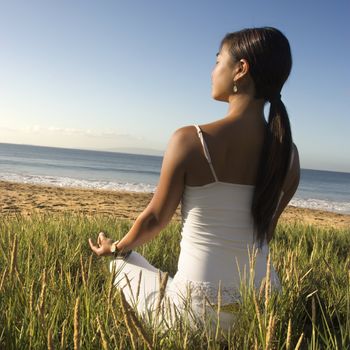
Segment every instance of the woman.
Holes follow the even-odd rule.
[[[249,267],[249,250],[257,247],[255,263],[255,285],[259,286],[266,273],[266,260],[268,253],[268,244],[273,235],[278,219],[297,189],[300,175],[300,168],[297,147],[293,144],[288,115],[280,95],[282,87],[289,75],[292,63],[290,48],[287,38],[278,30],[270,27],[246,29],[227,34],[221,42],[216,64],[212,74],[212,97],[216,100],[229,103],[226,117],[205,125],[183,127],[172,135],[164,157],[158,187],[150,203],[137,219],[128,233],[118,242],[108,239],[103,233],[99,233],[97,246],[89,241],[92,250],[98,255],[111,255],[111,250],[120,255],[151,240],[169,223],[178,205],[182,200],[182,215],[183,219],[181,249],[178,265],[178,270],[173,279],[169,279],[166,290],[168,297],[180,310],[184,310],[184,296],[188,296],[195,314],[200,314],[205,301],[217,305],[219,291],[222,305],[231,305],[239,300],[239,271]],[[123,289],[129,302],[133,302],[138,286],[140,269],[142,273],[137,309],[143,313],[153,310],[157,302],[159,285],[158,270],[151,265],[138,253],[132,252],[127,258],[112,260],[111,266],[120,272],[116,278],[117,285]],[[221,312],[221,328],[229,328],[235,318],[228,312]],[[271,274],[273,285],[278,288],[280,282],[273,268]],[[267,102],[271,104],[267,123],[264,116],[264,107]]]

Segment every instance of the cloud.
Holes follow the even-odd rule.
[[[0,142],[18,143],[22,143],[47,146],[100,149],[119,148],[150,148],[162,150],[165,146],[152,140],[147,140],[146,138],[121,132],[116,130],[98,130],[75,128],[66,128],[54,126],[31,125],[33,126],[18,127],[18,128],[0,126],[1,134]]]
[[[109,130],[103,131],[96,131],[89,129],[69,128],[65,128],[53,126],[46,127],[38,125],[32,125],[28,126],[16,128],[4,126],[0,126],[0,130],[15,132],[34,133],[39,133],[43,132],[50,133],[57,133],[63,135],[79,135],[95,137],[128,137],[132,136],[132,135]]]
[[[107,137],[111,138],[120,137],[127,137],[138,138],[130,134],[121,133],[117,131],[110,130],[102,131],[97,131],[89,129],[68,128],[56,127],[57,126],[44,127],[37,125],[21,129],[26,132],[44,132],[57,133],[63,135],[79,135],[91,137]]]

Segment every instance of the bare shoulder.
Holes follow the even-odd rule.
[[[189,151],[196,145],[196,140],[195,136],[197,132],[194,126],[193,125],[191,126],[185,126],[175,130],[172,135],[169,143],[172,144],[177,147],[179,152],[182,149]]]
[[[190,158],[194,152],[196,148],[196,130],[194,126],[184,126],[174,131],[170,138],[166,152],[166,155],[171,158],[175,158],[179,161],[183,162],[187,162]]]
[[[190,125],[188,126],[184,126],[178,129],[173,132],[172,137],[173,138],[183,141],[190,140],[196,132],[195,126],[194,125]]]

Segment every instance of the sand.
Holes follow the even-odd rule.
[[[67,211],[80,213],[87,215],[106,214],[121,218],[135,219],[147,205],[152,197],[152,193],[142,193],[88,189],[68,188],[49,186],[16,183],[0,181],[0,213],[3,215],[14,215],[18,214],[29,215],[34,212],[41,213],[54,213]],[[339,214],[325,211],[300,208],[288,206],[281,216],[280,221],[291,223],[295,222],[313,225],[323,228],[331,228],[350,229],[350,215]],[[178,208],[174,216],[174,220],[180,220],[180,210]]]

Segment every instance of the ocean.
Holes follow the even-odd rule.
[[[154,192],[159,179],[162,157],[121,153],[47,147],[0,143],[0,180],[24,183],[51,185],[63,187],[75,187],[97,189],[120,190],[142,192]],[[350,214],[350,173],[315,170],[301,169],[301,177],[299,187],[293,198],[289,204],[298,207],[317,209],[346,214]]]

